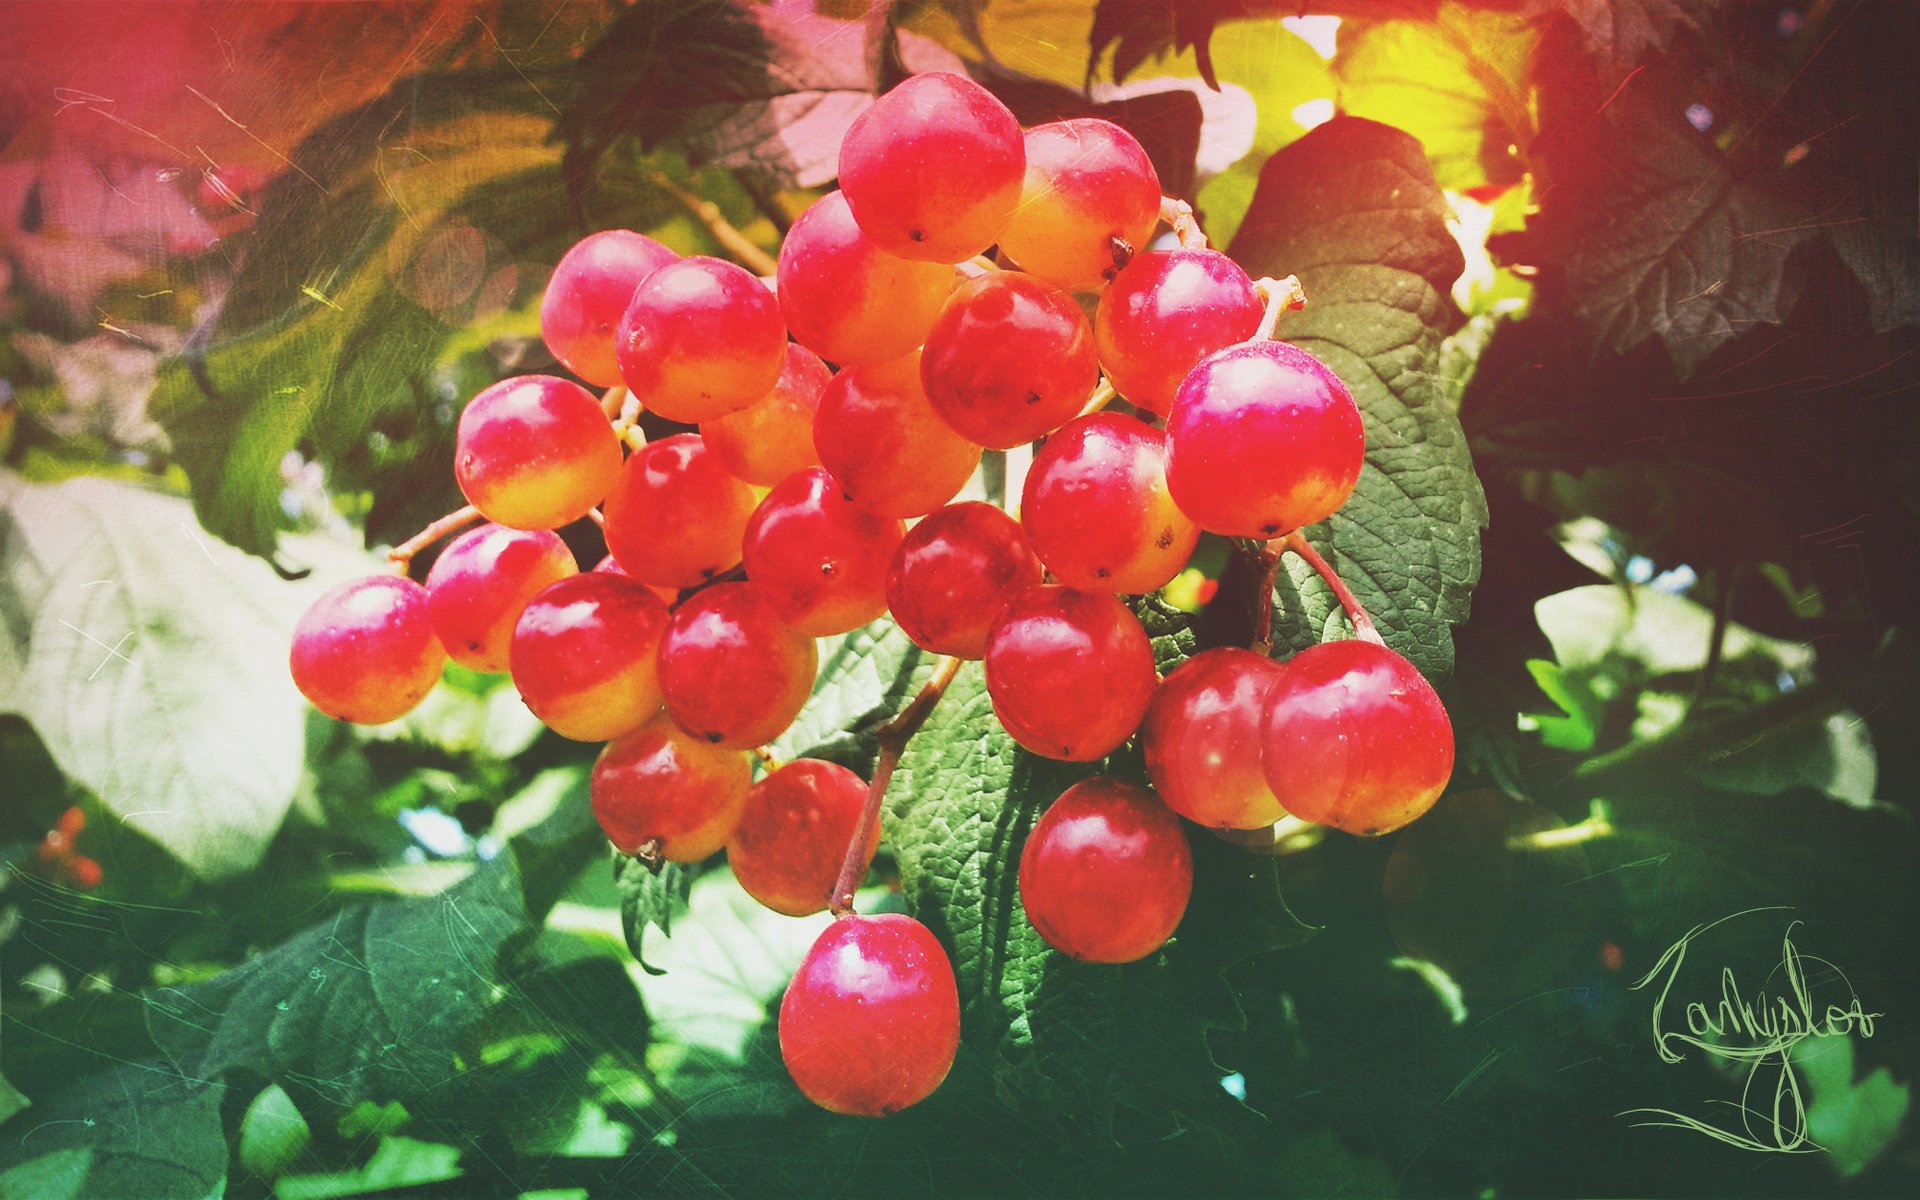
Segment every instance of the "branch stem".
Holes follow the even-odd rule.
[[[1346,613],[1358,639],[1385,646],[1384,641],[1358,599],[1328,562],[1307,540],[1302,532],[1297,529],[1285,536],[1282,543],[1283,549],[1292,551],[1308,563],[1332,591]]]
[[[879,825],[887,785],[909,741],[929,716],[957,674],[963,660],[943,656],[933,675],[904,709],[876,732],[879,751],[869,785],[866,804],[850,844],[831,897],[830,910],[836,918],[852,915],[854,895],[868,868],[868,861],[865,851]]]
[[[402,575],[407,572],[415,556],[435,542],[480,521],[482,516],[475,506],[467,505],[433,521],[419,532],[389,551],[388,557]]]
[[[1264,657],[1270,657],[1272,650],[1271,631],[1274,587],[1284,554],[1284,547],[1265,542],[1252,556],[1259,570],[1255,591],[1254,632],[1248,648]]]
[[[775,274],[777,264],[775,259],[728,221],[716,205],[693,192],[663,172],[655,171],[649,174],[649,181],[675,198],[740,264],[762,276]]]

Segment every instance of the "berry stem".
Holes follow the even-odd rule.
[[[389,551],[388,558],[402,576],[407,573],[415,555],[440,539],[478,522],[482,518],[479,510],[470,504],[435,520],[404,542]]]
[[[1200,228],[1190,203],[1170,197],[1162,196],[1160,219],[1172,229],[1184,249],[1208,249],[1208,238]]]
[[[1282,543],[1283,548],[1294,552],[1309,564],[1333,592],[1345,611],[1354,629],[1356,638],[1380,645],[1386,644],[1358,599],[1340,578],[1332,566],[1307,540],[1302,532],[1297,529],[1285,536]]]
[[[900,713],[876,731],[879,751],[868,789],[867,801],[849,847],[831,897],[830,910],[836,918],[852,915],[854,894],[867,869],[865,850],[880,819],[887,784],[910,739],[925,721],[957,674],[963,660],[944,656],[932,676],[911,701]]]
[[[955,271],[966,279],[976,278],[1000,271],[1001,267],[989,257],[985,255],[980,255],[956,264]]]
[[[752,752],[762,769],[764,775],[769,775],[780,769],[781,765],[769,748],[763,745],[755,748]]]
[[[1263,657],[1270,657],[1272,650],[1271,630],[1274,588],[1283,557],[1283,548],[1266,542],[1252,556],[1260,571],[1255,590],[1254,632],[1248,648]]]
[[[587,511],[587,518],[599,529],[604,530],[606,526],[606,520],[604,514],[599,507],[595,507]]]
[[[605,391],[600,398],[601,409],[610,421],[617,420],[622,413],[624,405],[631,395],[623,384],[616,384]]]
[[[718,206],[689,190],[663,172],[656,171],[649,173],[649,182],[672,195],[696,220],[701,223],[721,246],[742,265],[760,275],[770,276],[775,273],[777,264],[775,259],[725,219]]]
[[[1264,277],[1254,283],[1255,292],[1266,300],[1266,305],[1260,325],[1250,341],[1262,341],[1273,340],[1281,317],[1285,312],[1303,310],[1307,303],[1305,292],[1297,276],[1290,275],[1280,279]]]
[[[1078,416],[1084,417],[1102,410],[1118,396],[1110,382],[1103,377],[1092,393]]]

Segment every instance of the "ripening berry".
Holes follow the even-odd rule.
[[[649,443],[629,456],[617,483],[606,499],[604,534],[611,553],[630,577],[653,586],[684,588],[698,586],[740,562],[742,535],[756,504],[752,489],[725,469],[698,434],[674,434]]]
[[[847,768],[817,759],[800,759],[783,765],[754,784],[727,850],[729,865],[744,891],[772,910],[790,916],[805,916],[825,911],[866,805],[868,784]],[[876,822],[864,849],[865,862],[871,862],[880,841],[880,824]]]
[[[607,741],[638,727],[659,710],[662,701],[655,663],[661,636],[668,622],[668,607],[652,590],[622,574],[597,570],[561,579],[537,595],[524,609],[513,631],[509,661],[514,681],[529,709],[550,728],[565,737],[582,741]]]
[[[1262,760],[1267,782],[1287,811],[1303,819],[1362,835],[1382,834],[1400,828],[1426,812],[1445,789],[1456,753],[1449,717],[1433,688],[1410,662],[1393,650],[1370,641],[1351,639],[1311,646],[1286,661],[1269,695],[1263,723]]]
[[[622,228],[591,233],[568,250],[557,265],[543,294],[540,312],[541,333],[550,352],[570,371],[598,387],[609,387],[622,382],[614,350],[615,332],[638,286],[653,269],[679,257],[671,249],[644,235]]]
[[[683,730],[712,744],[747,750],[763,744],[786,730],[810,696],[818,661],[814,639],[789,627],[753,583],[723,583],[700,591],[676,608],[659,645],[659,679],[668,713]]]
[[[751,784],[751,766],[745,752],[717,747],[681,731],[663,711],[633,731],[610,742],[597,758],[590,781],[590,800],[595,815],[610,841],[623,853],[634,854],[653,841],[660,857],[672,862],[696,862],[718,851],[732,834]]]
[[[819,462],[813,443],[813,422],[820,395],[833,377],[818,355],[800,344],[788,343],[782,374],[772,391],[751,406],[700,424],[700,433],[710,451],[730,473],[748,484],[769,488],[790,474]]]
[[[1099,377],[1091,332],[1077,301],[1058,288],[1027,275],[996,271],[970,280],[956,290],[927,337],[921,360],[922,381],[930,404],[957,433],[985,447],[1007,449],[1034,440],[1065,424],[1084,408]]]
[[[298,688],[314,706],[331,717],[362,724],[379,724],[396,719],[416,707],[439,679],[447,656],[433,629],[426,589],[399,575],[377,575],[345,582],[327,591],[308,608],[293,632],[289,669]]]
[[[615,345],[621,376],[634,396],[648,410],[669,420],[694,424],[754,405],[777,384],[785,359],[786,331],[776,298],[766,284],[740,266],[715,258],[696,256],[673,261],[654,270],[635,292],[618,328]]]
[[[849,915],[831,923],[817,938],[791,979],[781,1003],[778,1030],[783,1059],[798,1088],[814,1103],[835,1113],[885,1117],[928,1097],[948,1075],[959,1045],[959,1005],[956,979],[943,947],[925,925],[901,913],[872,916]]]
[[[982,253],[997,240],[1019,200],[1026,165],[1022,132],[1013,114],[985,88],[958,74],[933,72],[911,76],[881,97],[849,127],[840,148],[839,185],[860,227],[879,248],[902,258],[952,264]]]
[[[1036,125],[1025,132],[1026,171],[1020,201],[1000,238],[1000,248],[1025,271],[1058,286],[1079,291],[1093,291],[1112,279],[1134,252],[1144,250],[1157,225],[1162,197],[1158,175],[1140,143],[1122,127],[1098,118],[1077,118]]]
[[[850,502],[829,472],[817,467],[797,472],[769,491],[748,522],[742,550],[749,580],[759,587],[787,623],[808,636],[823,637],[849,632],[885,613],[887,570],[905,529],[900,520],[878,516]]]
[[[1166,414],[1185,376],[1207,355],[1253,336],[1260,326],[1264,308],[1247,273],[1223,254],[1211,249],[1180,249],[1137,254],[1103,292],[1092,324],[1100,364],[1116,392],[1137,408],[1156,414]]]
[[[455,476],[466,498],[490,521],[516,529],[553,529],[581,518],[605,497],[619,474],[621,462],[620,444],[596,398],[577,384],[554,376],[532,375],[503,380],[478,393],[462,412],[456,434]]]
[[[985,655],[989,627],[1012,597],[1043,582],[1043,570],[1018,522],[993,504],[972,501],[946,506],[917,523],[901,541],[890,566],[886,586],[887,605],[900,628],[918,645],[932,652],[977,661]]]
[[[982,448],[954,431],[930,405],[921,383],[920,354],[917,350],[893,360],[847,367],[828,384],[820,399],[811,434],[819,460],[854,504],[884,517],[911,517],[927,514],[954,498],[979,465]]]
[[[782,243],[776,272],[780,308],[794,339],[823,358],[841,365],[891,359],[911,351],[923,341],[958,279],[947,263],[914,261],[883,252],[861,231],[841,193],[831,192],[814,203],[793,224]]]
[[[1020,856],[1019,879],[1022,904],[1031,924],[1051,946],[1079,960],[1103,963],[1133,962],[1157,951],[1175,931],[1190,899],[1193,875],[1191,850],[1178,817],[1152,791],[1112,776],[1096,776],[1069,787],[1036,821]]]
[[[1068,423],[1036,454],[1024,486],[1019,520],[1038,556],[1059,582],[1084,591],[1138,594],[1156,590],[1172,580],[1186,564],[1198,543],[1200,528],[1174,504],[1166,483],[1163,433],[1131,416],[1099,411]]]
[[[518,530],[487,523],[460,535],[441,552],[427,575],[426,585],[435,632],[451,659],[478,672],[498,672],[508,670],[510,644],[516,624],[529,601],[554,582],[577,573],[578,566],[570,550],[557,534],[546,530]]]
[[[1271,539],[1327,518],[1345,502],[1359,478],[1365,451],[1364,423],[1352,395],[1335,373],[1313,355],[1283,342],[1261,341],[1233,346],[1212,354],[1193,369],[1182,384],[1167,420],[1167,482],[1175,502],[1204,529],[1227,536]]]

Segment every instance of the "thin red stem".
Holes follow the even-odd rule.
[[[1248,648],[1264,657],[1270,656],[1272,649],[1271,631],[1274,587],[1283,557],[1283,548],[1266,543],[1253,557],[1259,569],[1254,617],[1254,632]]]
[[[434,542],[481,520],[481,514],[473,505],[467,505],[435,520],[409,539],[389,551],[388,558],[404,574],[416,555]]]
[[[1310,565],[1328,586],[1344,609],[1358,639],[1384,645],[1384,641],[1358,599],[1323,556],[1310,544],[1299,529],[1284,536],[1282,547],[1297,554]]]
[[[963,660],[947,657],[942,659],[934,674],[903,711],[876,732],[879,749],[862,816],[851,841],[831,898],[830,910],[837,918],[852,915],[854,895],[868,868],[865,850],[879,824],[887,785],[910,739],[931,713],[958,672]]]

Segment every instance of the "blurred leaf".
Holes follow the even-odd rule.
[[[1581,752],[1592,749],[1605,708],[1581,681],[1570,677],[1556,664],[1535,658],[1526,662],[1527,669],[1540,688],[1561,710],[1563,716],[1534,714],[1527,717],[1539,729],[1543,744],[1553,748]]]
[[[453,1146],[387,1135],[364,1166],[352,1171],[283,1176],[275,1184],[275,1195],[282,1200],[326,1200],[372,1194],[391,1194],[394,1190],[462,1178],[459,1150]]]
[[[1271,860],[1254,859],[1210,839],[1196,839],[1195,894],[1179,932],[1164,952],[1118,967],[1074,962],[1047,945],[1021,915],[1016,883],[1021,846],[1038,812],[1095,766],[1047,761],[1018,750],[995,719],[977,668],[967,667],[905,753],[892,783],[887,830],[912,910],[951,948],[963,1005],[963,1070],[987,1072],[1001,1101],[1026,1116],[1109,1127],[1115,1105],[1228,1129],[1253,1118],[1224,1093],[1207,1037],[1209,1030],[1244,1028],[1246,1017],[1222,972],[1251,956],[1301,940],[1312,932],[1288,911],[1273,880]]]
[[[1307,533],[1354,590],[1390,643],[1428,674],[1447,674],[1453,665],[1451,625],[1466,618],[1470,592],[1479,575],[1480,532],[1488,520],[1485,500],[1462,433],[1437,377],[1443,335],[1459,318],[1447,294],[1463,260],[1446,228],[1444,204],[1422,151],[1409,135],[1374,122],[1340,117],[1321,126],[1268,160],[1253,205],[1229,253],[1255,276],[1298,274],[1308,297],[1308,309],[1282,318],[1278,335],[1325,360],[1351,388],[1367,424],[1366,463],[1354,493],[1340,511]],[[1275,643],[1298,648],[1344,633],[1344,617],[1328,592],[1296,556],[1288,556],[1275,619]]]
[[[1594,584],[1544,597],[1535,603],[1535,615],[1562,668],[1574,671],[1602,666],[1613,655],[1638,664],[1647,672],[1656,675],[1700,670],[1708,658],[1713,626],[1713,612],[1696,602],[1647,587]],[[1770,638],[1731,621],[1724,632],[1723,659],[1729,663],[1755,656],[1777,670],[1804,673],[1813,663],[1813,652],[1804,644]]]
[[[1332,65],[1339,84],[1339,107],[1342,114],[1375,120],[1407,131],[1422,142],[1441,187],[1460,190],[1519,179],[1521,163],[1506,151],[1510,145],[1526,146],[1532,139],[1524,75],[1536,36],[1533,26],[1512,12],[1471,7],[1456,0],[1446,0],[1428,21],[1391,21],[1342,26],[1342,46]]]
[[[365,728],[365,736],[376,741],[417,740],[452,754],[473,754],[497,760],[511,759],[529,748],[545,728],[527,707],[506,674],[481,674],[450,662],[443,685],[432,692],[418,707],[392,723]]]
[[[10,1083],[3,1074],[0,1074],[0,1125],[27,1108],[31,1102]]]
[[[1855,1053],[1851,1034],[1805,1037],[1793,1045],[1792,1065],[1805,1077],[1814,1097],[1807,1109],[1807,1136],[1829,1154],[1842,1178],[1854,1178],[1892,1145],[1910,1108],[1911,1087],[1895,1083],[1891,1074],[1884,1066],[1855,1083]]]
[[[1148,59],[1170,49],[1177,54],[1192,48],[1204,78],[1213,84],[1215,77],[1211,64],[1211,39],[1217,25],[1249,17],[1292,16],[1304,12],[1348,18],[1431,17],[1440,0],[1317,0],[1311,4],[1293,0],[1182,0],[1161,4],[1148,0],[1099,0],[1090,35],[1089,80],[1109,46],[1113,47],[1113,78],[1124,79]]]
[[[1652,52],[1664,52],[1681,31],[1700,32],[1715,12],[1714,0],[1530,0],[1526,16],[1535,21],[1558,11],[1575,22],[1587,53],[1605,63],[1610,70],[1624,73]]]
[[[270,1085],[253,1100],[241,1121],[236,1152],[237,1159],[252,1175],[265,1180],[273,1180],[287,1170],[311,1142],[311,1131],[306,1120],[285,1090],[278,1085]]]
[[[1721,790],[1758,795],[1771,795],[1798,787],[1813,789],[1858,809],[1873,807],[1878,780],[1877,754],[1865,719],[1851,709],[1834,712],[1804,712],[1753,737],[1714,751],[1688,769],[1690,777]]]
[[[657,926],[663,936],[672,936],[672,917],[686,909],[692,879],[685,867],[677,863],[664,863],[653,869],[639,859],[619,854],[614,861],[615,884],[620,897],[621,920],[629,951],[640,966],[649,974],[659,974],[663,970],[649,964],[644,951],[645,932],[649,926]]]
[[[8,614],[0,660],[0,706],[26,715],[65,774],[90,789],[108,809],[206,878],[224,878],[252,868],[282,822],[301,774],[307,708],[284,666],[292,630],[302,610],[328,585],[375,567],[365,556],[315,537],[290,542],[289,550],[318,570],[298,585],[282,582],[269,567],[204,534],[185,501],[128,485],[84,478],[57,485],[26,484],[0,472],[0,610]]]
[[[229,1155],[219,1112],[224,1088],[188,1080],[156,1063],[127,1062],[72,1083],[0,1129],[0,1195],[49,1200],[75,1200],[80,1197],[140,1197],[155,1200],[203,1200],[223,1194]]]

